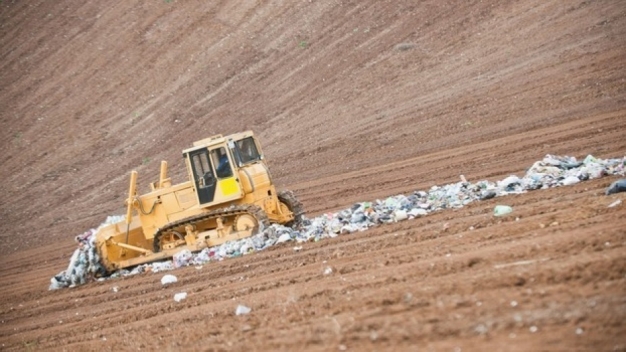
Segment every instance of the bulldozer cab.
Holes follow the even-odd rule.
[[[211,147],[205,147],[190,151],[186,155],[190,168],[192,179],[194,183],[199,204],[204,205],[212,203],[221,203],[241,198],[242,193],[234,173],[232,166],[231,157],[228,152],[225,145]]]
[[[183,151],[188,167],[190,178],[194,184],[199,206],[206,206],[212,204],[220,204],[242,198],[243,194],[238,178],[238,169],[261,160],[262,156],[253,136],[245,133],[231,136],[227,140],[220,135],[194,143],[194,147]]]

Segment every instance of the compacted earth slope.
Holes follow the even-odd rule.
[[[199,138],[251,129],[260,137],[276,185],[294,190],[311,217],[366,201],[458,181],[462,173],[469,181],[501,179],[511,174],[523,175],[527,167],[547,154],[609,158],[626,156],[626,8],[622,1],[324,1],[115,1],[87,2],[0,1],[0,177],[0,350],[298,350],[626,350],[626,192],[607,196],[603,190],[618,177],[606,177],[569,186],[483,201],[461,208],[314,243],[304,243],[298,252],[292,242],[246,256],[173,271],[180,281],[163,288],[160,273],[149,273],[48,292],[49,278],[65,268],[76,245],[73,236],[100,224],[108,215],[121,214],[130,170],[137,169],[142,190],[158,177],[159,160],[168,160],[174,182],[185,181],[180,151]],[[505,203],[515,208],[513,215],[498,219],[491,214],[495,205]],[[238,303],[252,308],[249,315],[235,316]],[[175,303],[173,295],[187,291],[187,299]]]

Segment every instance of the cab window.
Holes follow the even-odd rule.
[[[241,164],[246,164],[251,162],[260,160],[261,158],[253,138],[252,137],[248,137],[243,139],[235,142],[236,144]]]
[[[230,165],[226,150],[224,147],[220,147],[211,151],[211,156],[213,164],[216,165],[216,173],[218,178],[223,178],[232,177],[233,175],[232,169]]]

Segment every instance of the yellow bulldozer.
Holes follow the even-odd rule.
[[[102,227],[96,234],[96,249],[107,272],[169,258],[184,248],[194,252],[226,242],[251,236],[273,223],[296,227],[304,218],[302,206],[291,191],[277,192],[273,183],[259,144],[251,131],[226,136],[216,135],[193,143],[193,147],[183,150],[183,155],[188,175],[188,181],[173,186],[167,175],[167,163],[162,160],[159,180],[150,184],[151,192],[141,195],[137,194],[137,171],[131,171],[129,194],[126,200],[127,210],[125,220]]]

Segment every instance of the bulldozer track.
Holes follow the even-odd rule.
[[[304,218],[304,209],[301,203],[297,198],[294,193],[290,190],[286,190],[278,192],[278,199],[288,207],[292,212],[294,216],[294,220],[286,225],[296,228],[300,226],[303,222]]]
[[[153,249],[155,253],[160,252],[161,248],[160,247],[161,237],[168,231],[191,224],[195,224],[220,217],[233,217],[245,214],[249,214],[259,221],[259,230],[262,231],[265,227],[269,226],[269,220],[266,213],[259,207],[255,205],[235,205],[227,208],[216,209],[202,214],[182,219],[171,223],[164,227],[159,229],[155,234],[153,242]]]

